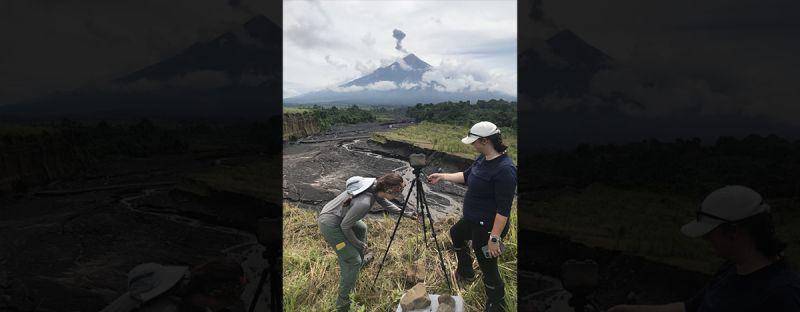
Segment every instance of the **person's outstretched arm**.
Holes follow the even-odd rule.
[[[457,172],[455,173],[433,173],[428,176],[428,182],[435,184],[442,180],[456,183],[465,184],[465,176],[464,172]]]
[[[402,209],[395,204],[389,200],[378,196],[376,196],[376,200],[383,208],[391,213],[400,214],[402,210]],[[404,211],[404,215],[410,217],[414,214],[411,208],[407,207],[405,213]]]
[[[684,312],[686,311],[684,302],[677,302],[664,305],[619,305],[615,306],[608,310],[608,312]]]

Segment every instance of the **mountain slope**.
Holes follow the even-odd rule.
[[[447,91],[444,85],[436,80],[424,80],[424,74],[436,69],[412,53],[387,66],[381,67],[368,74],[338,86],[339,89],[328,89],[311,92],[297,96],[284,99],[284,104],[347,104],[370,105],[411,105],[419,103],[434,103],[448,101],[471,101],[496,99],[517,100],[515,96],[493,91],[468,88],[456,91]]]
[[[224,33],[209,41],[196,43],[170,57],[108,82],[96,82],[90,86],[67,92],[58,92],[31,101],[0,107],[0,116],[7,120],[21,120],[34,118],[124,119],[145,117],[167,119],[244,120],[264,119],[279,115],[282,107],[269,101],[281,95],[281,28],[263,15],[258,15],[245,22],[242,26]]]
[[[342,85],[339,87],[361,86],[365,86],[382,81],[390,81],[398,84],[405,83],[414,83],[421,82],[423,74],[433,67],[413,54],[410,54],[386,67],[382,67],[369,74]]]

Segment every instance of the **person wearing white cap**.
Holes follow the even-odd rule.
[[[662,305],[619,305],[612,308],[608,312],[643,311],[698,311],[703,312],[732,311],[800,311],[800,276],[789,267],[783,252],[786,244],[777,237],[772,219],[770,207],[756,191],[743,186],[726,186],[709,194],[699,207],[693,220],[682,227],[681,232],[690,237],[702,237],[708,241],[716,254],[727,261],[707,286],[694,296],[686,301]]]
[[[509,217],[517,183],[516,167],[511,158],[505,153],[507,146],[502,142],[501,131],[494,123],[483,121],[472,126],[467,135],[461,141],[465,144],[470,144],[480,155],[471,166],[462,172],[450,173],[436,173],[429,175],[429,183],[437,183],[442,180],[467,184],[467,190],[464,197],[463,217],[449,230],[458,262],[455,276],[462,281],[474,278],[475,274],[467,241],[472,241],[472,247],[483,275],[483,280],[487,297],[485,311],[505,311],[504,286],[498,268],[497,259],[501,254],[501,241],[509,230]],[[488,258],[482,251],[485,246],[488,250]]]
[[[367,245],[367,225],[361,220],[367,215],[375,201],[389,210],[401,210],[390,201],[400,196],[405,184],[402,177],[395,173],[389,173],[377,179],[375,178],[356,176],[349,178],[346,182],[345,190],[323,207],[318,218],[319,227],[326,242],[336,253],[340,269],[339,289],[336,307],[337,311],[349,311],[350,301],[349,295],[354,287],[362,264],[369,261],[371,255],[366,253]]]
[[[191,269],[185,266],[168,266],[155,263],[145,263],[135,266],[128,274],[128,291],[104,308],[101,312],[212,312],[229,311],[233,306],[243,307],[240,297],[247,281],[241,266],[237,261],[227,257],[219,257]]]

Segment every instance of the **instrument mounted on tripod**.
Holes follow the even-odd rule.
[[[373,281],[373,287],[374,287],[385,263],[390,248],[397,232],[400,222],[407,207],[412,194],[416,195],[416,207],[419,209],[420,217],[419,221],[423,231],[423,240],[427,246],[427,231],[429,227],[438,255],[440,267],[448,287],[452,293],[452,286],[449,277],[450,275],[443,258],[441,244],[439,244],[434,226],[434,221],[430,212],[425,193],[422,180],[419,178],[423,174],[421,169],[428,165],[425,154],[415,153],[409,156],[409,163],[413,169],[413,172],[415,176],[404,202],[385,251]],[[427,215],[427,222],[425,218]]]
[[[409,160],[410,166],[416,170],[419,170],[423,168],[427,165],[427,162],[426,155],[421,153],[414,153],[409,156]]]

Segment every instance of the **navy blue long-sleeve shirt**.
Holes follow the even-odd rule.
[[[791,268],[784,258],[779,261],[746,275],[738,275],[735,270],[735,265],[728,263],[713,277],[711,282],[694,297],[684,302],[686,312],[711,312],[722,311],[731,312],[764,311],[800,311],[800,275]]]
[[[465,182],[468,186],[464,200],[464,218],[482,225],[492,226],[497,213],[509,218],[511,208],[517,185],[517,170],[511,158],[505,154],[503,154],[491,160],[486,160],[483,155],[479,156],[473,164],[463,172]]]

